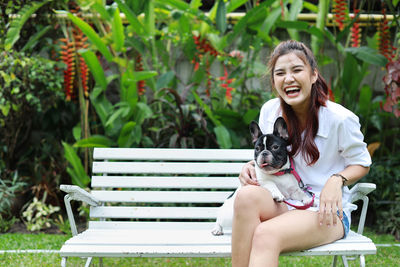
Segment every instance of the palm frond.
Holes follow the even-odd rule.
[[[38,2],[34,2],[23,7],[17,14],[15,18],[14,17],[10,23],[10,26],[7,32],[5,42],[5,50],[10,50],[13,46],[20,36],[20,32],[23,26],[33,13],[36,11],[45,4],[49,2],[51,0],[46,0],[48,1]]]

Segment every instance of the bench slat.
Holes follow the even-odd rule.
[[[94,162],[92,173],[117,173],[131,174],[135,173],[146,174],[207,174],[239,174],[244,164],[245,163],[204,163],[194,162],[192,163],[184,162],[117,162]]]
[[[94,197],[103,202],[119,202],[136,203],[140,202],[153,203],[222,203],[226,200],[228,196],[232,194],[232,191],[187,191],[101,191],[93,190],[92,193]]]
[[[183,189],[192,188],[196,188],[198,189],[203,188],[232,189],[236,189],[240,184],[239,180],[237,176],[227,177],[187,177],[145,176],[92,176],[92,181],[91,186],[94,187],[128,188],[185,188]]]
[[[198,161],[211,161],[215,160],[234,161],[248,161],[254,158],[254,150],[250,149],[171,149],[165,148],[161,149],[141,148],[95,148],[93,158],[96,160],[100,159],[117,160],[167,160]]]
[[[61,256],[79,254],[83,256],[93,252],[97,256],[123,256],[128,253],[130,257],[143,255],[148,256],[180,256],[188,257],[188,253],[195,253],[195,257],[207,256],[230,257],[231,235],[213,236],[209,230],[185,230],[173,228],[161,230],[148,229],[126,230],[120,229],[119,231],[111,230],[88,230],[83,233],[78,235],[67,241],[60,251]],[[369,238],[352,233],[345,239],[329,244],[299,252],[292,252],[281,255],[352,255],[361,253],[364,254],[376,254],[376,248]]]
[[[165,222],[145,221],[89,221],[89,225],[88,229],[95,230],[129,230],[135,229],[140,230],[158,229],[167,230],[171,229],[192,230],[209,230],[213,228],[215,224],[215,222],[170,222],[163,221]]]
[[[218,208],[210,207],[103,207],[101,206],[95,207],[91,206],[90,209],[90,216],[93,218],[128,218],[151,219],[215,219],[217,215]]]

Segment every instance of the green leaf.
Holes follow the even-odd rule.
[[[134,72],[133,81],[137,82],[143,80],[145,80],[155,76],[158,74],[156,71],[140,71],[138,72]]]
[[[145,27],[147,32],[150,36],[154,36],[156,31],[155,26],[155,19],[154,4],[154,0],[147,0],[145,6],[145,17],[144,15]]]
[[[292,1],[291,4],[289,14],[289,20],[292,21],[297,21],[298,14],[300,13],[303,7],[303,1],[301,0],[295,0],[297,1]],[[300,38],[298,31],[297,31],[293,29],[288,29],[288,32],[292,39],[297,40],[301,39]]]
[[[371,108],[372,95],[372,91],[369,85],[364,85],[361,89],[359,99],[359,101],[358,105],[360,114],[366,118]]]
[[[247,110],[247,111],[243,117],[243,121],[247,124],[245,125],[250,125],[250,124],[252,120],[256,120],[257,117],[259,113],[259,109],[251,109]]]
[[[387,59],[382,55],[378,53],[378,51],[372,48],[363,46],[364,47],[356,47],[346,48],[344,51],[349,52],[359,59],[367,63],[379,66],[385,67],[387,63]]]
[[[279,21],[276,24],[277,27],[288,29],[306,30],[307,30],[309,26],[310,25],[306,22],[300,21],[281,21],[283,20]]]
[[[92,51],[88,50],[80,50],[79,53],[81,54],[89,68],[96,82],[96,84],[100,86],[103,91],[105,91],[107,87],[107,81],[102,67],[96,56]]]
[[[98,116],[99,116],[101,122],[104,128],[106,128],[107,119],[108,119],[110,113],[113,112],[113,106],[105,96],[103,92],[105,91],[100,87],[96,86],[91,93],[90,96],[91,103],[94,107]]]
[[[142,24],[138,19],[133,11],[124,3],[119,0],[115,0],[115,1],[118,5],[118,6],[124,14],[125,14],[126,18],[132,27],[131,28],[140,36],[143,34],[148,35],[145,33],[145,29]]]
[[[137,109],[134,118],[134,120],[137,124],[139,126],[143,124],[144,120],[149,118],[153,115],[153,111],[151,109],[147,104],[140,102],[137,103]]]
[[[130,121],[131,122],[127,122],[122,128],[118,139],[118,146],[121,147],[131,147],[131,145],[135,142],[134,127],[136,126],[136,122]]]
[[[88,38],[97,48],[100,52],[107,60],[111,62],[113,58],[112,54],[111,53],[108,49],[106,45],[98,35],[93,29],[91,26],[81,19],[76,16],[71,14],[72,13],[68,13],[67,15],[75,25],[77,25]]]
[[[116,8],[113,19],[112,24],[112,34],[115,47],[115,49],[117,52],[121,52],[124,46],[124,42],[125,38],[123,25],[122,24],[122,20],[121,20],[119,8]]]
[[[214,132],[216,135],[217,141],[220,147],[220,148],[227,149],[231,148],[232,146],[231,138],[228,130],[223,125],[219,125],[214,128]]]
[[[192,93],[195,98],[195,99],[200,106],[204,111],[209,118],[213,123],[214,125],[219,126],[221,125],[221,122],[217,119],[216,119],[211,110],[202,100],[196,93],[196,92],[193,91]]]
[[[16,17],[10,22],[10,26],[6,34],[4,45],[5,50],[10,50],[15,43],[19,38],[20,36],[20,32],[23,26],[26,22],[31,16],[32,14],[45,4],[49,2],[51,0],[46,0],[48,1],[38,2],[34,2],[30,5],[28,4],[23,7],[18,13]]]
[[[72,168],[67,167],[67,171],[70,175],[72,180],[72,183],[79,186],[83,188],[87,187],[90,181],[90,179],[86,173],[79,157],[72,146],[64,142],[62,142],[62,144],[64,148],[64,155],[65,157],[72,167]]]
[[[46,34],[49,30],[53,28],[53,26],[52,25],[48,25],[40,30],[40,31],[36,33],[32,36],[31,36],[29,40],[24,46],[21,50],[21,52],[23,52],[27,50],[29,50],[34,47],[38,40],[41,39],[42,36]]]
[[[103,20],[107,21],[111,21],[111,17],[107,11],[104,5],[98,1],[94,3],[93,3],[92,7],[98,12]]]
[[[192,0],[190,3],[190,8],[195,10],[199,8],[200,6],[201,8],[202,2],[201,0]]]
[[[268,0],[264,2],[262,2],[257,6],[246,12],[246,15],[241,18],[235,25],[233,29],[233,32],[229,34],[226,36],[228,45],[231,44],[236,37],[244,32],[247,26],[248,21],[256,14],[259,12],[266,12],[266,8],[272,5],[275,1],[276,0]]]
[[[122,107],[117,110],[118,111],[113,112],[106,122],[105,127],[110,126],[118,119],[119,119],[124,116],[124,115],[129,114],[130,110],[129,106],[122,106]]]
[[[78,141],[74,144],[74,147],[84,147],[88,148],[101,147],[109,147],[113,146],[113,141],[105,136],[99,135],[94,135],[88,138],[82,139]]]
[[[224,33],[225,32],[227,28],[226,13],[226,8],[224,0],[219,0],[218,3],[216,17],[216,26],[218,30],[222,33]]]
[[[271,28],[275,25],[275,23],[281,15],[281,9],[282,8],[278,7],[274,9],[273,9],[266,18],[265,20],[258,30],[258,36],[259,36],[269,43],[271,42],[270,32]]]
[[[249,1],[247,0],[231,0],[227,2],[226,7],[227,13],[230,13],[234,11],[238,8],[243,5],[247,2]]]
[[[174,71],[169,71],[165,73],[164,73],[157,79],[156,86],[157,90],[159,90],[168,87],[172,80],[174,79],[175,75]]]

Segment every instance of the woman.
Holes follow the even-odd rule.
[[[290,144],[289,149],[297,171],[305,184],[309,185],[316,196],[317,207],[301,210],[293,209],[283,203],[275,202],[268,191],[258,185],[253,163],[249,162],[244,167],[239,177],[242,187],[235,200],[232,240],[232,266],[278,266],[279,253],[290,251],[301,250],[332,242],[346,236],[349,230],[350,212],[356,208],[349,201],[349,192],[347,185],[353,184],[368,173],[371,159],[364,142],[357,116],[338,104],[328,101],[328,86],[318,71],[316,61],[311,51],[302,43],[295,41],[287,41],[278,45],[272,53],[268,64],[271,76],[271,84],[280,97],[266,102],[261,109],[259,123],[263,133],[272,133],[273,124],[277,117],[283,116],[288,126]]]

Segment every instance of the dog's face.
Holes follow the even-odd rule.
[[[272,173],[282,168],[283,165],[286,164],[288,155],[287,148],[288,133],[286,124],[283,118],[280,117],[275,121],[273,134],[262,134],[261,130],[256,121],[252,121],[250,125],[250,130],[255,148],[254,157],[256,163],[259,168],[264,171],[268,173]]]

